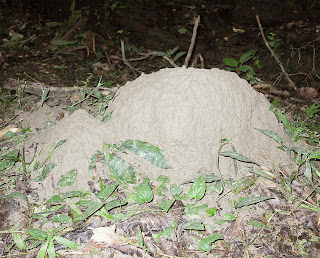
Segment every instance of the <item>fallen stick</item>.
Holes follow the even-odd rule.
[[[290,78],[288,74],[285,70],[281,62],[278,57],[274,52],[268,43],[265,37],[263,29],[261,25],[260,18],[259,20],[259,15],[256,15],[256,18],[261,35],[266,46],[280,67],[280,68],[282,72],[285,76],[288,82],[288,85],[295,90],[297,90],[297,88],[295,84]]]

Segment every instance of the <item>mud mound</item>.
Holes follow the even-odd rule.
[[[39,143],[46,142],[39,159],[44,160],[51,145],[66,138],[66,143],[54,150],[50,162],[57,164],[48,177],[42,183],[32,183],[41,198],[49,198],[56,189],[61,176],[73,169],[78,170],[78,176],[74,185],[60,191],[75,189],[88,189],[88,181],[93,178],[88,171],[90,159],[96,150],[102,150],[103,141],[114,143],[128,139],[146,141],[163,149],[171,167],[167,170],[157,168],[131,154],[121,156],[133,166],[135,170],[152,179],[156,179],[161,174],[169,176],[173,183],[182,183],[200,174],[212,172],[218,174],[217,159],[221,139],[226,138],[230,140],[237,152],[265,166],[269,167],[289,164],[288,156],[281,151],[277,149],[277,145],[273,140],[259,132],[255,128],[271,130],[286,138],[282,128],[278,123],[273,113],[269,111],[270,104],[262,94],[256,92],[246,81],[239,78],[236,74],[216,69],[209,70],[188,68],[177,68],[173,69],[164,69],[152,74],[141,76],[120,89],[118,95],[108,108],[112,113],[112,119],[107,123],[103,123],[95,119],[84,110],[75,111],[72,115],[65,118],[60,122],[29,141],[28,157],[30,162],[34,156],[32,149]],[[234,172],[234,162],[229,158],[221,158],[219,167],[223,176],[227,178],[236,176]],[[248,173],[247,164],[239,164],[238,177]],[[106,177],[108,172],[105,167],[97,169],[98,176]],[[225,151],[232,150],[230,144],[221,150]],[[33,172],[32,177],[37,177],[39,172]]]
[[[118,96],[110,106],[108,111],[113,111],[111,121],[107,124],[110,131],[110,141],[115,142],[128,139],[136,139],[149,142],[163,149],[173,170],[162,171],[139,165],[142,170],[150,176],[156,178],[159,173],[166,174],[172,178],[174,182],[181,183],[201,173],[210,172],[217,172],[217,158],[221,139],[228,138],[238,152],[265,166],[280,165],[289,163],[288,157],[281,151],[277,149],[277,145],[273,140],[259,132],[254,128],[272,130],[285,138],[284,133],[275,116],[269,109],[270,104],[264,96],[256,91],[244,80],[239,78],[236,74],[216,69],[209,70],[189,68],[176,68],[174,69],[163,69],[153,74],[143,75],[121,88]],[[232,160],[222,157],[220,168],[223,175],[234,176],[234,169]],[[239,175],[247,172],[247,165],[241,165]],[[222,150],[232,150],[228,148]]]

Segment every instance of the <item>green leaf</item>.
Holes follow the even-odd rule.
[[[53,40],[49,43],[51,43],[51,45],[56,46],[65,46],[75,44],[79,42],[76,40],[70,41],[72,40]]]
[[[228,151],[224,151],[226,152],[221,152],[220,151],[219,156],[229,157],[233,159],[235,159],[242,162],[251,163],[255,164],[259,166],[260,165],[256,162],[252,160],[251,159],[244,156],[243,155],[236,152]]]
[[[166,183],[170,182],[170,178],[167,176],[161,175],[160,174],[156,180],[157,181],[162,183]]]
[[[71,223],[72,222],[72,218],[70,216],[63,214],[59,214],[55,216],[52,219],[53,222],[67,223]]]
[[[278,143],[280,144],[284,142],[283,141],[281,137],[276,133],[270,130],[269,130],[254,128],[263,134],[267,136],[268,136],[274,140]]]
[[[13,192],[9,194],[3,197],[3,198],[8,199],[19,199],[27,201],[27,197],[22,194],[18,192]]]
[[[105,203],[99,202],[92,202],[85,212],[83,214],[81,218],[81,220],[85,220],[86,219],[100,209],[104,204]]]
[[[177,227],[178,223],[177,222],[173,222],[168,228],[156,234],[154,234],[154,237],[159,243],[161,238],[165,238],[166,239],[170,237],[170,236],[174,231]]]
[[[50,241],[45,241],[41,246],[39,252],[38,251],[38,256],[36,257],[41,258],[45,258],[45,254],[46,254],[49,242]]]
[[[114,208],[126,205],[127,203],[126,201],[114,200],[113,200],[109,202],[105,205],[105,209],[108,211],[114,209]]]
[[[194,221],[187,223],[183,224],[182,229],[185,230],[191,230],[204,231],[205,229],[205,224],[204,226],[203,222],[199,221]]]
[[[127,150],[144,159],[150,162],[154,165],[161,168],[166,169],[170,168],[170,167],[164,155],[164,151],[159,148],[149,143],[137,140],[133,141],[134,140],[126,140],[125,142],[121,142],[116,146],[121,150]]]
[[[214,216],[217,212],[217,208],[208,208],[205,212],[208,217],[210,217]]]
[[[51,171],[52,171],[55,166],[55,164],[54,163],[50,163],[46,165],[41,169],[41,175],[39,176],[35,179],[37,182],[45,180],[48,176]]]
[[[219,181],[215,182],[215,184],[211,185],[208,187],[208,191],[214,191],[218,194],[221,195],[224,190],[224,185],[222,181]]]
[[[166,212],[168,212],[172,205],[174,204],[175,200],[176,199],[173,199],[169,200],[164,197],[159,203],[160,204],[158,204],[160,208]]]
[[[6,154],[1,156],[2,161],[0,163],[0,171],[8,170],[12,169],[15,164],[15,163],[19,161],[18,154],[19,156],[19,150],[17,149],[14,150]]]
[[[236,220],[236,216],[234,214],[230,213],[225,213],[223,217],[223,220],[228,221],[235,221]]]
[[[312,172],[311,165],[309,160],[306,160],[306,165],[305,163],[306,167],[305,170],[304,175],[311,184],[313,183],[312,176]]]
[[[208,236],[207,236],[200,241],[199,246],[199,250],[202,252],[210,252],[212,248],[213,248],[212,243],[216,242],[218,240],[224,240],[223,235],[222,235],[218,233],[215,233]]]
[[[240,197],[238,201],[236,202],[235,207],[236,208],[240,208],[246,206],[247,206],[261,202],[266,200],[273,199],[273,197],[269,197],[265,196],[267,197]]]
[[[101,191],[97,194],[97,197],[100,199],[107,200],[109,198],[119,185],[118,183],[113,183],[109,185],[103,187]]]
[[[24,239],[20,233],[11,233],[11,234],[16,246],[17,246],[18,249],[22,250],[26,249],[27,246],[25,241],[24,240]]]
[[[230,67],[236,68],[236,66],[237,68],[239,63],[236,59],[232,58],[223,58],[223,60],[222,60],[224,64]]]
[[[265,172],[263,170],[251,167],[249,167],[249,172],[250,172],[256,175],[263,177],[272,181],[273,179],[272,177]]]
[[[109,154],[108,167],[111,172],[111,176],[120,183],[123,183],[134,184],[136,181],[135,173],[132,167],[128,164],[122,159],[113,153]]]
[[[49,241],[47,251],[49,258],[55,258],[56,256],[55,250],[54,246],[53,239]]]
[[[243,65],[239,67],[239,71],[242,72],[247,73],[248,72],[253,75],[255,74],[253,68],[251,66],[245,65]]]
[[[74,190],[70,191],[63,193],[62,198],[65,199],[69,198],[82,197],[86,195],[83,191],[79,190]]]
[[[236,194],[238,194],[242,191],[248,188],[254,184],[255,184],[256,180],[256,177],[250,176],[246,177],[244,177],[233,181],[232,184],[233,189]]]
[[[187,204],[186,208],[185,209],[186,214],[193,215],[197,215],[201,212],[203,212],[207,210],[208,206],[207,204],[198,205],[198,206],[191,204]]]
[[[198,177],[195,181],[191,186],[189,189],[188,195],[190,199],[192,199],[201,200],[203,197],[206,191],[206,185],[205,178],[203,177]]]
[[[177,54],[173,59],[173,61],[176,61],[177,60],[182,56],[186,54],[187,53],[183,51],[178,53]]]
[[[34,239],[39,240],[46,240],[48,237],[48,233],[40,229],[26,229],[24,232],[30,236]]]
[[[253,58],[253,57],[256,53],[256,51],[254,50],[250,50],[246,52],[240,57],[239,61],[241,65],[242,64],[243,64],[247,62],[251,59]]]
[[[263,223],[257,220],[250,220],[248,224],[258,229],[262,229],[263,228],[269,231],[271,231],[271,227],[270,226]]]
[[[185,34],[188,30],[184,28],[180,28],[178,31],[179,33],[183,35],[184,34]]]
[[[140,248],[142,248],[144,245],[144,241],[141,229],[140,225],[139,227],[138,225],[136,233],[137,243]]]
[[[312,152],[308,157],[309,160],[316,159],[320,160],[320,152]]]
[[[136,190],[136,198],[139,204],[140,202],[141,204],[151,202],[153,198],[153,193],[152,189],[149,184],[145,181],[141,182],[143,183],[140,183]]]
[[[63,187],[67,186],[71,186],[75,181],[77,177],[77,171],[78,170],[74,169],[68,172],[68,173],[64,175],[60,178],[59,185]]]
[[[52,196],[48,201],[47,199],[47,204],[58,204],[63,202],[63,200],[60,195],[56,195]]]
[[[54,236],[54,240],[55,240],[59,243],[65,246],[74,250],[77,250],[78,249],[78,245],[75,243],[65,238],[58,236]]]
[[[170,187],[170,195],[175,196],[176,196],[180,195],[183,191],[181,187],[177,186],[177,184],[172,184]]]

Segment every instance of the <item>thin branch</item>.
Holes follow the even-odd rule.
[[[184,66],[187,67],[188,67],[189,62],[192,54],[195,43],[196,38],[197,34],[197,30],[199,25],[200,20],[200,16],[199,14],[195,22],[193,30],[193,33],[190,46],[189,45],[189,49],[186,57],[185,60]]]
[[[278,57],[274,52],[268,43],[265,37],[263,29],[261,25],[260,18],[259,20],[259,15],[256,15],[256,19],[258,24],[261,35],[266,46],[280,67],[280,68],[282,72],[285,76],[288,82],[288,85],[295,90],[297,90],[297,89],[294,82],[291,80],[288,74],[285,70],[281,62]]]

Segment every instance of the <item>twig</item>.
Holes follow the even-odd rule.
[[[263,29],[261,25],[260,18],[259,20],[259,15],[256,15],[256,19],[258,24],[261,35],[266,46],[280,67],[280,68],[282,72],[285,76],[288,82],[288,85],[295,90],[297,90],[297,89],[294,82],[291,80],[288,74],[285,70],[281,62],[278,57],[274,52],[268,43],[265,37]]]
[[[175,64],[173,60],[167,56],[162,56],[163,58],[164,59],[168,62],[174,67],[179,67],[179,66]]]
[[[204,60],[201,54],[199,54],[201,53],[197,54],[193,61],[191,65],[191,67],[195,67],[195,63],[196,65],[198,58],[200,61],[200,68],[204,68],[205,64],[204,66]]]
[[[190,46],[189,45],[189,49],[187,55],[185,59],[184,66],[187,67],[188,67],[189,62],[192,54],[195,43],[197,32],[198,27],[200,20],[200,16],[199,14],[195,22],[193,30],[193,33]]]
[[[121,46],[122,56],[122,60],[133,72],[135,76],[136,74],[136,72],[140,74],[142,73],[142,72],[133,67],[126,59],[125,54],[124,46],[124,42],[125,41],[121,40]]]

